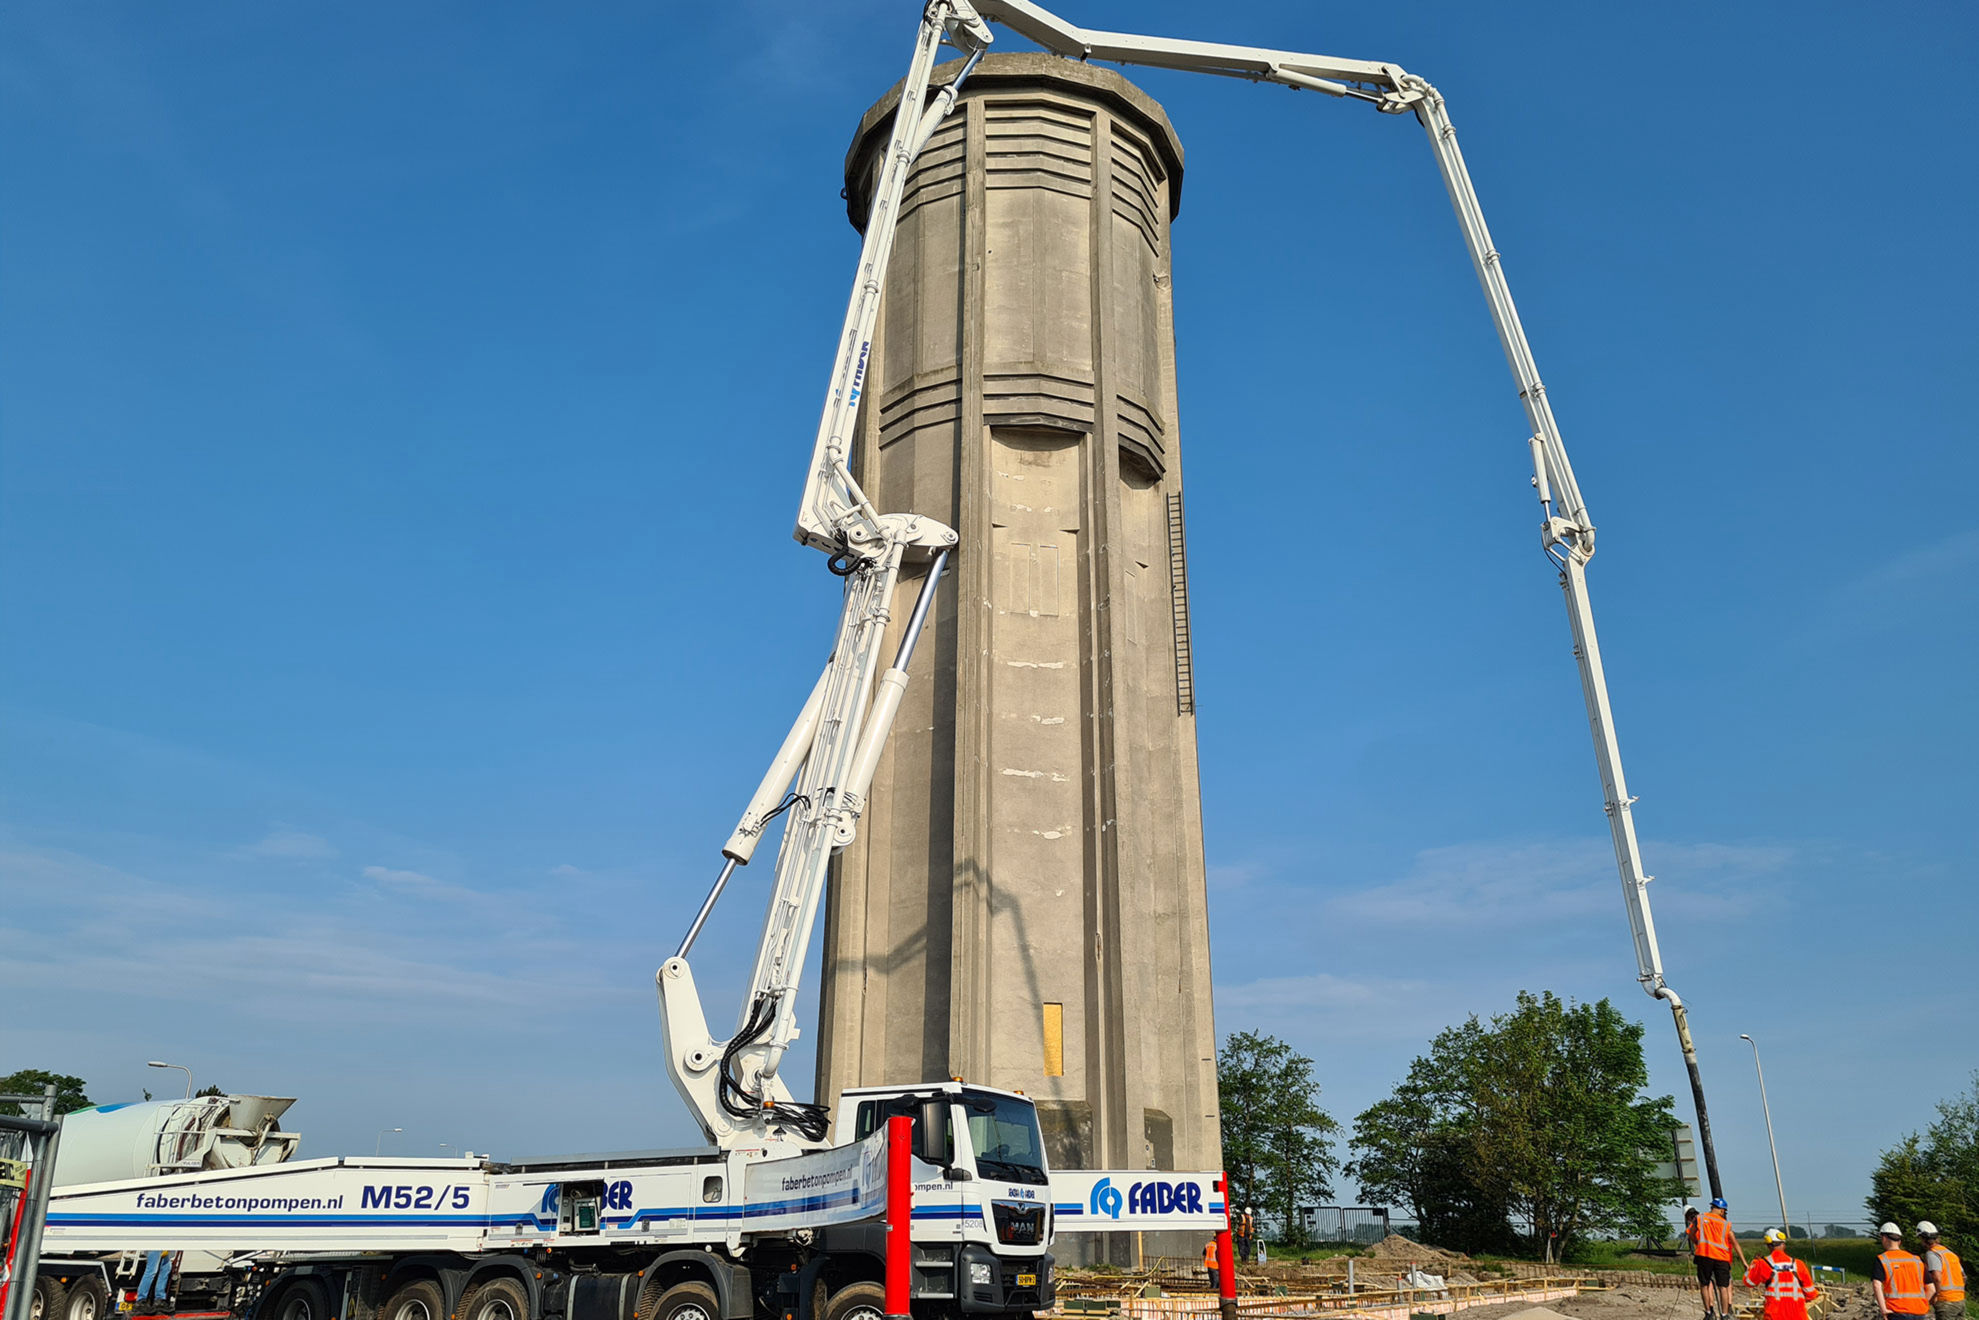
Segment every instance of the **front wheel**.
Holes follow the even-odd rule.
[[[885,1294],[882,1285],[869,1282],[858,1282],[847,1285],[832,1295],[825,1306],[822,1320],[885,1320]]]
[[[512,1278],[498,1277],[473,1285],[463,1297],[456,1315],[458,1320],[531,1320],[528,1296],[522,1284]]]
[[[676,1284],[662,1292],[649,1310],[642,1306],[639,1320],[721,1320],[721,1313],[715,1290],[707,1284],[695,1280]]]

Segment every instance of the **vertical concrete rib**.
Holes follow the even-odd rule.
[[[875,782],[861,838],[836,865],[827,923],[818,1094],[829,1103],[846,1086],[961,1076],[1037,1096],[1054,1162],[1069,1167],[1215,1168],[1220,1160],[1194,712],[1176,658],[1187,619],[1167,510],[1182,494],[1168,238],[1182,176],[1181,146],[1160,107],[1117,73],[1044,55],[995,53],[983,60],[910,178],[860,425],[860,479],[883,507],[944,515],[962,534],[950,589],[914,662],[914,684]],[[847,157],[848,212],[859,224],[898,89],[868,111]]]
[[[950,953],[953,993],[948,1016],[949,1056],[942,1076],[984,1076],[989,1068],[990,852],[989,824],[992,806],[989,776],[990,712],[988,701],[959,701],[954,714],[959,731],[955,769],[957,785],[954,870],[955,912]],[[959,328],[959,486],[963,517],[956,530],[979,546],[989,544],[991,525],[983,392],[983,339],[969,329],[984,323],[986,278],[985,175],[975,164],[985,152],[985,110],[980,100],[969,100],[957,108],[965,116],[966,172],[961,213],[963,295]],[[993,609],[990,555],[963,556],[962,591],[969,617],[963,631],[957,692],[980,693],[989,690],[990,629]],[[939,884],[941,868],[931,865],[928,883]]]

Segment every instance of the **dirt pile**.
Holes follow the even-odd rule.
[[[1465,1262],[1470,1258],[1458,1253],[1416,1242],[1400,1234],[1392,1233],[1367,1249],[1367,1256],[1376,1260],[1427,1262]]]

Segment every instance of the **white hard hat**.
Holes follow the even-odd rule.
[[[1786,1235],[1781,1230],[1768,1228],[1764,1235],[1764,1241],[1771,1243],[1778,1243],[1787,1241]]]
[[[1917,1233],[1921,1236],[1939,1236],[1939,1230],[1935,1224],[1929,1221],[1920,1221],[1917,1226]]]
[[[1901,1238],[1903,1234],[1896,1223],[1892,1222],[1884,1222],[1879,1229],[1879,1235],[1883,1235]]]

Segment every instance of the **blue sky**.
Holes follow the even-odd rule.
[[[101,1100],[172,1086],[142,1061],[164,1056],[230,1088],[294,1094],[307,1149],[437,1152],[441,1142],[510,1154],[682,1142],[691,1132],[661,1070],[651,979],[711,876],[718,846],[809,682],[837,605],[831,582],[787,534],[857,245],[838,198],[841,156],[859,113],[905,69],[913,4],[524,7],[99,6],[28,2],[0,16],[0,554],[0,738],[0,1063],[81,1073]],[[1672,981],[1692,1002],[1735,1218],[1762,1217],[1773,1195],[1745,1030],[1761,1040],[1795,1217],[1854,1217],[1875,1155],[1966,1082],[1979,998],[1971,968],[1975,600],[1972,81],[1979,23],[1968,6],[1200,6],[1067,0],[1075,21],[1395,60],[1439,83],[1451,108],[1602,536],[1593,585]],[[1667,1016],[1637,991],[1558,594],[1538,548],[1520,413],[1426,147],[1414,122],[1275,88],[1141,72],[1189,151],[1174,263],[1219,1028],[1275,1031],[1317,1059],[1326,1103],[1344,1119],[1383,1095],[1435,1030],[1531,989],[1613,999],[1647,1021],[1655,1086],[1684,1089]],[[762,893],[755,876],[696,958],[717,1014],[736,991]]]

